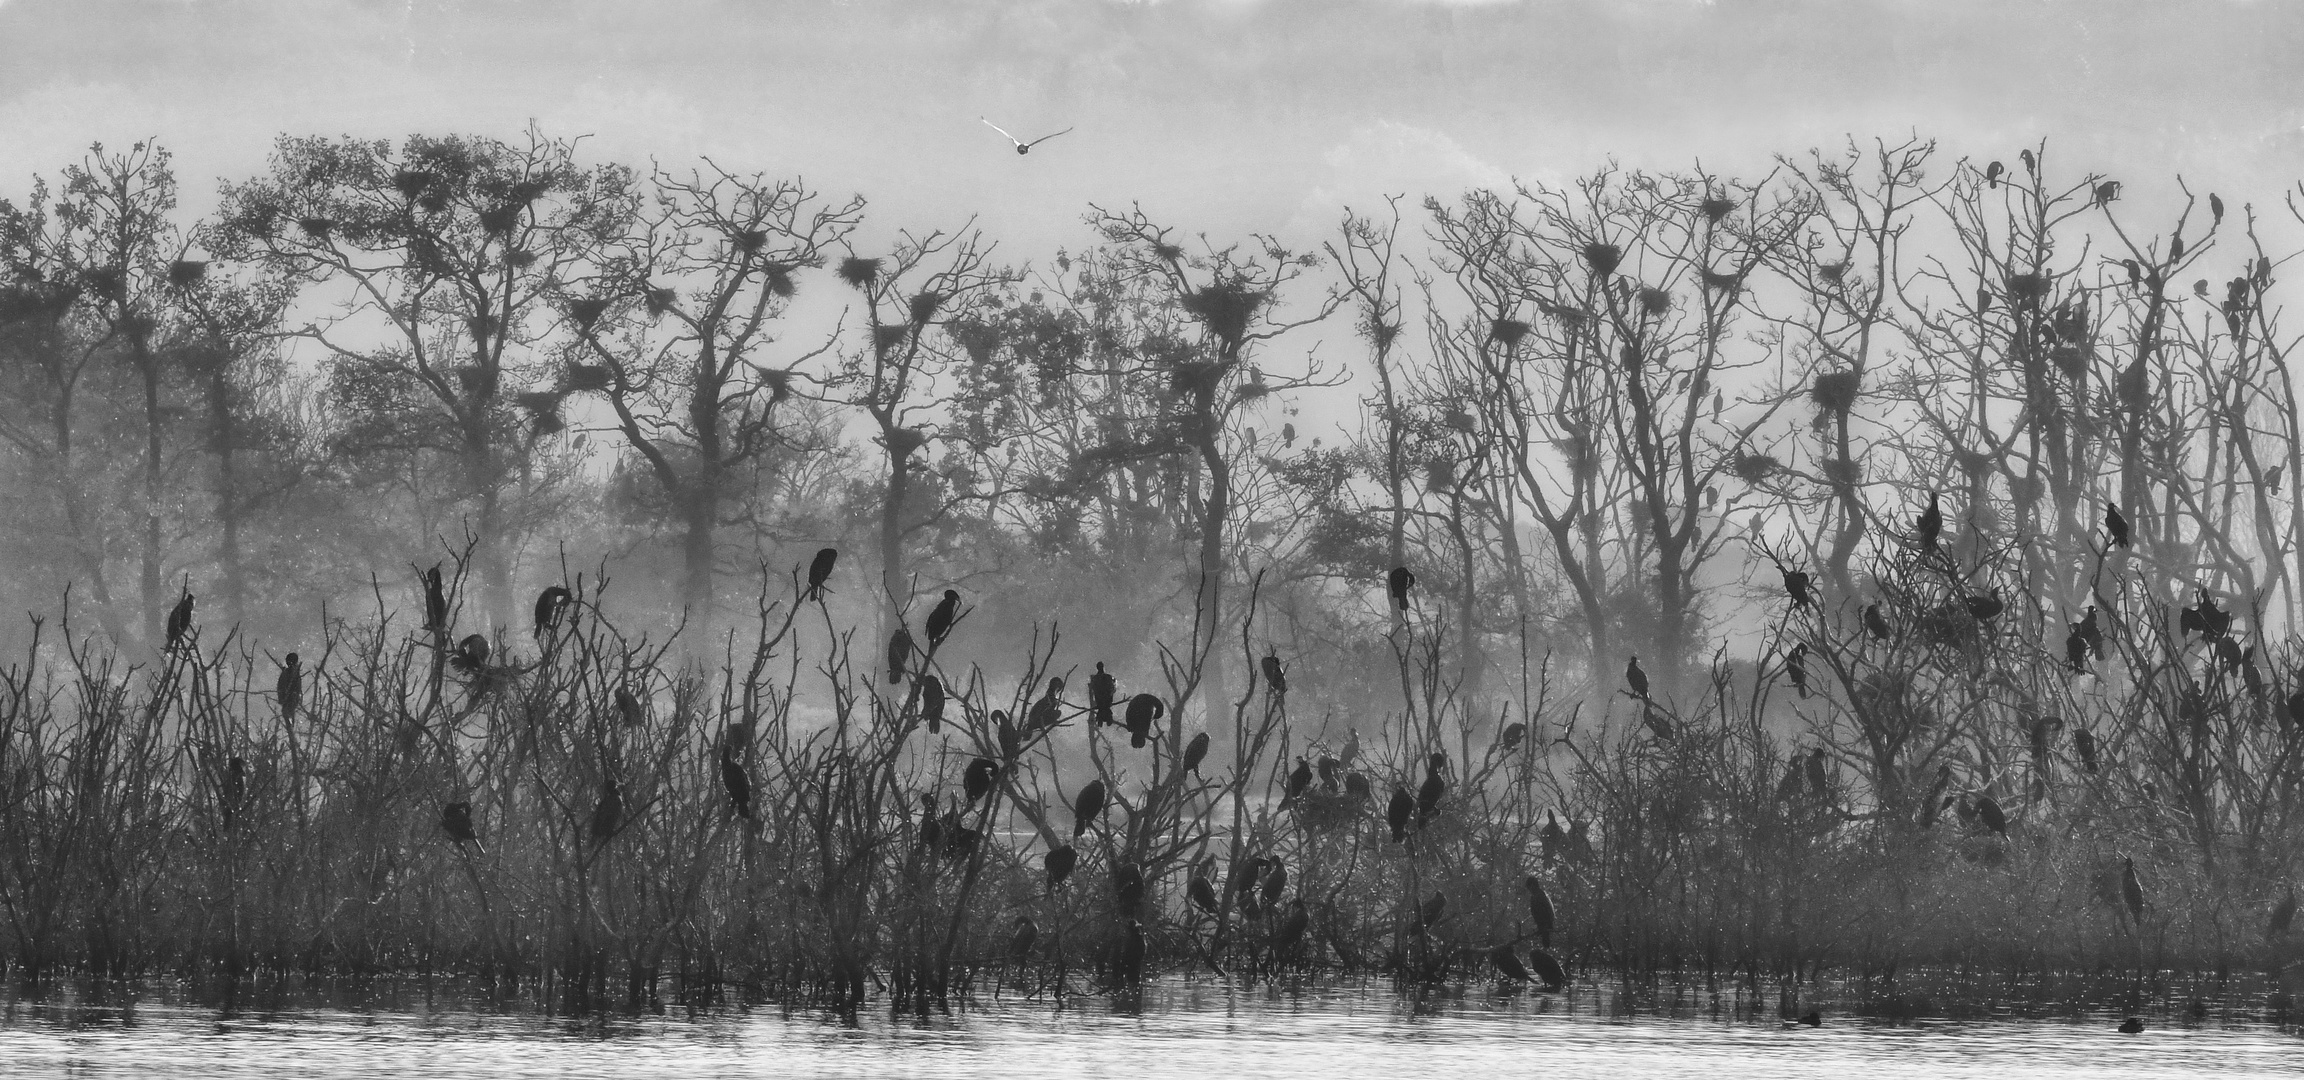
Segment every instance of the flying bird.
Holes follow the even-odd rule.
[[[1069,132],[1074,128],[1068,127],[1061,131],[1046,135],[1027,142],[1018,139],[986,118],[980,117],[982,122],[1010,140],[1017,154],[1021,155],[1028,154],[1035,145]]]

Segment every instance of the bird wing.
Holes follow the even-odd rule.
[[[1022,143],[1009,133],[990,121],[986,118],[980,116],[980,121],[991,127],[1013,143],[1019,145],[1028,145]]]
[[[1031,142],[1024,144],[1027,148],[1038,145],[1040,143],[1072,131],[1073,127],[1068,127],[1061,131],[1039,137]]]

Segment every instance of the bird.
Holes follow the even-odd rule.
[[[1528,904],[1532,923],[1542,945],[1548,948],[1555,921],[1555,910],[1541,879],[1532,873],[1524,879],[1524,888],[1528,895]]]
[[[1627,684],[1634,696],[1645,699],[1649,696],[1649,679],[1639,664],[1637,656],[1633,655],[1629,659],[1624,673]]]
[[[1090,823],[1101,815],[1105,805],[1106,794],[1105,787],[1101,779],[1090,781],[1077,792],[1073,805],[1074,817],[1073,835],[1076,840],[1086,831]]]
[[[167,616],[165,627],[165,650],[172,651],[183,646],[191,629],[195,602],[193,594],[186,590]]]
[[[1796,642],[1784,657],[1785,672],[1801,698],[1808,697],[1807,675],[1804,663],[1806,648],[1805,642]]]
[[[914,647],[913,640],[907,628],[900,624],[889,638],[887,649],[887,661],[889,681],[892,685],[901,682]]]
[[[439,566],[436,564],[425,572],[423,579],[426,618],[424,629],[437,633],[444,634],[448,628],[448,607]]]
[[[1346,795],[1355,805],[1364,804],[1372,797],[1372,786],[1367,777],[1360,772],[1355,771],[1346,773],[1343,779],[1343,784]]]
[[[946,699],[945,690],[939,678],[931,673],[922,673],[916,681],[920,692],[921,713],[931,734],[938,733],[942,724]]]
[[[1997,161],[1991,161],[1983,171],[1989,187],[1998,188],[2000,177],[2005,170],[2001,162]]]
[[[1980,622],[1987,622],[2001,614],[2005,606],[1995,588],[1990,595],[1973,595],[1966,598],[1963,603],[1971,616]]]
[[[603,793],[596,806],[590,821],[590,838],[595,845],[605,845],[618,831],[623,815],[623,805],[616,779],[609,777],[605,780]]]
[[[1435,891],[1432,896],[1416,909],[1416,929],[1420,934],[1435,926],[1444,917],[1447,904],[1447,899],[1444,892]]]
[[[2071,627],[2065,643],[2067,665],[2076,673],[2082,673],[2087,670],[2088,644],[2086,639],[2079,629],[2079,624],[2075,623]]]
[[[234,817],[245,801],[246,783],[246,763],[243,757],[234,756],[227,759],[224,780],[220,797],[220,807],[225,827],[230,828]]]
[[[1919,824],[1922,829],[1931,828],[1941,814],[1943,807],[1943,794],[1952,779],[1952,773],[1949,765],[1940,765],[1935,781],[1922,802]]]
[[[1061,131],[1039,137],[1029,142],[1021,141],[986,118],[980,117],[982,122],[1010,140],[1017,154],[1021,155],[1028,154],[1034,146],[1063,134],[1069,133],[1074,128],[1068,127]]]
[[[1077,850],[1070,843],[1052,848],[1044,858],[1044,870],[1048,888],[1052,892],[1068,879],[1077,863]]]
[[[999,768],[998,763],[989,758],[977,757],[971,761],[965,769],[963,779],[966,801],[972,804],[990,794],[997,779]]]
[[[1566,835],[1559,825],[1554,811],[1548,808],[1546,812],[1546,823],[1539,831],[1540,846],[1544,858],[1548,861],[1556,857],[1565,850],[1567,842]]]
[[[1396,787],[1388,807],[1387,816],[1394,843],[1404,843],[1407,838],[1409,828],[1416,810],[1416,799],[1404,789]]]
[[[534,604],[533,615],[533,635],[539,638],[548,636],[556,629],[565,608],[572,598],[570,591],[561,585],[553,585],[542,590]]]
[[[1185,748],[1182,761],[1182,769],[1187,772],[1195,771],[1204,759],[1209,749],[1210,739],[1208,733],[1203,731],[1195,734]]]
[[[1037,937],[1037,930],[1034,921],[1028,916],[1019,915],[1016,921],[1015,930],[1010,941],[1010,954],[1019,965],[1028,961]]]
[[[1990,831],[2004,836],[2007,828],[2007,820],[2004,812],[1997,802],[1988,795],[1979,795],[1975,798],[1975,808],[1978,820]]]
[[[2118,1032],[2125,1034],[2141,1034],[2145,1029],[2144,1024],[2139,1017],[2130,1016],[2119,1025]]]
[[[1118,724],[1113,709],[1116,696],[1116,679],[1106,671],[1104,662],[1097,662],[1095,671],[1088,680],[1090,714],[1092,727]]]
[[[2087,643],[2094,655],[2099,659],[2104,658],[2104,639],[2097,621],[2097,606],[2088,604],[2083,619],[2077,624],[2076,630]]]
[[[299,655],[295,652],[289,652],[282,661],[276,683],[276,694],[283,722],[292,722],[300,706],[302,695],[302,675]]]
[[[803,601],[818,599],[835,568],[839,553],[838,549],[833,547],[824,547],[815,554],[809,568],[807,586]]]
[[[1315,764],[1319,775],[1323,791],[1329,794],[1335,794],[1340,788],[1340,768],[1336,758],[1323,754]]]
[[[2220,223],[2225,213],[2225,205],[2218,194],[2211,192],[2209,196],[2209,203],[2213,223]]]
[[[752,787],[749,776],[737,758],[733,746],[724,746],[721,752],[720,765],[722,782],[738,818],[751,819]]]
[[[1117,981],[1131,984],[1140,981],[1145,957],[1145,945],[1140,922],[1130,919],[1113,966],[1113,975]]]
[[[2097,771],[2097,741],[2094,735],[2084,727],[2075,731],[2073,738],[2074,747],[2080,756],[2084,771],[2092,774]]]
[[[614,700],[621,722],[628,727],[636,727],[642,722],[644,715],[641,703],[628,685],[619,685],[614,692]]]
[[[461,672],[468,674],[478,674],[483,673],[492,654],[492,648],[487,638],[481,634],[475,633],[466,636],[458,645],[450,663]]]
[[[1528,959],[1529,966],[1548,991],[1556,991],[1568,985],[1567,974],[1557,958],[1545,949],[1540,948],[1531,950]]]
[[[1863,608],[1862,619],[1868,633],[1877,640],[1885,642],[1891,639],[1891,630],[1882,613],[1880,604],[1875,602]]]
[[[2122,548],[2130,547],[2128,523],[2116,504],[2108,501],[2105,505],[2104,523],[2112,546]]]
[[[1811,593],[1811,576],[1805,572],[1779,566],[1784,587],[1795,609],[1813,606],[1813,597]]]
[[[1396,566],[1388,572],[1388,588],[1391,599],[1398,609],[1404,611],[1409,608],[1409,595],[1416,583],[1416,576],[1407,566]]]
[[[1820,1010],[1811,1010],[1798,1018],[1797,1023],[1803,1026],[1814,1027],[1820,1027],[1823,1021]]]
[[[2290,885],[2283,900],[2273,908],[2268,918],[2266,935],[2268,940],[2276,940],[2286,935],[2292,924],[2297,911],[2298,901],[2294,888]]]
[[[1820,802],[1825,800],[1829,793],[1829,777],[1826,770],[1826,753],[1823,747],[1819,746],[1814,748],[1804,764],[1804,776],[1811,795]]]
[[[1445,755],[1435,752],[1427,759],[1427,774],[1416,795],[1416,810],[1417,824],[1420,828],[1436,816],[1446,787],[1441,772],[1446,763]]]
[[[938,605],[930,613],[925,624],[931,649],[942,644],[958,620],[961,597],[957,590],[946,589]]]
[[[1133,861],[1121,863],[1113,869],[1112,876],[1116,902],[1123,912],[1132,912],[1141,904],[1145,883],[1141,867]]]
[[[1138,693],[1131,698],[1125,710],[1125,727],[1130,732],[1132,748],[1143,748],[1151,737],[1153,723],[1165,716],[1165,705],[1159,697],[1150,693]],[[1204,754],[1206,736],[1203,732],[1198,738]],[[1190,768],[1197,763],[1194,759],[1186,768]]]
[[[1285,807],[1296,802],[1309,790],[1313,777],[1313,771],[1307,758],[1299,755],[1296,767],[1288,774],[1284,795],[1280,805]]]
[[[1929,505],[1917,518],[1917,526],[1919,543],[1922,551],[1935,551],[1943,524],[1939,493],[1931,489],[1929,493]]]
[[[2132,858],[2124,855],[2122,861],[2121,895],[2123,903],[2132,921],[2140,927],[2145,901],[2141,883]]]
[[[1285,893],[1288,875],[1285,865],[1279,857],[1270,857],[1265,860],[1264,871],[1261,876],[1261,897],[1266,906],[1277,903]]]
[[[460,801],[444,804],[439,825],[452,841],[459,845],[470,843],[478,848],[479,842],[472,818],[472,807],[469,802]]]
[[[1032,730],[1043,731],[1052,729],[1060,724],[1062,703],[1060,698],[1065,682],[1059,677],[1049,677],[1043,696],[1033,703],[1027,714],[1027,721]]]
[[[1205,875],[1196,869],[1188,882],[1186,891],[1188,900],[1197,908],[1208,915],[1216,915],[1220,909],[1213,885]]]
[[[1291,950],[1301,942],[1309,926],[1309,915],[1305,902],[1300,896],[1290,901],[1273,938],[1274,947],[1278,950]]]
[[[2019,153],[2020,159],[2029,172],[2036,172],[2037,168],[2036,161],[2032,152],[2028,149],[2022,149]]]
[[[1492,948],[1489,953],[1489,959],[1502,978],[1523,982],[1532,981],[1532,977],[1509,943],[1503,943]]]
[[[1269,694],[1284,701],[1288,688],[1286,675],[1278,656],[1269,653],[1261,660],[1261,672],[1267,684]]]

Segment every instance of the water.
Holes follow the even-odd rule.
[[[1741,1019],[1609,1015],[1589,989],[1573,998],[1472,996],[1417,1010],[1383,987],[1280,993],[1172,981],[1148,993],[1139,1010],[1085,997],[1060,1010],[1032,1002],[996,1002],[933,1021],[890,1022],[884,1013],[852,1029],[805,1012],[787,1016],[774,1009],[734,1010],[691,1019],[631,1018],[586,1021],[464,1010],[317,1007],[270,1012],[230,1011],[148,998],[126,1009],[17,1002],[0,1017],[0,1077],[818,1077],[1317,1077],[1860,1077],[1867,1080],[2028,1077],[2294,1077],[2304,1073],[2304,1042],[2294,1030],[2250,1022],[2183,1026],[2156,1019],[2142,1036],[2120,1035],[2113,1016],[1881,1022],[1834,1014],[1818,1029]]]

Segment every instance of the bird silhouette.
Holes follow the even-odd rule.
[[[931,673],[922,673],[917,680],[920,696],[921,713],[930,734],[938,733],[943,722],[946,697],[944,688],[939,678]]]
[[[1936,550],[1943,524],[1943,517],[1940,506],[1940,494],[1930,489],[1928,506],[1917,518],[1917,532],[1920,548],[1927,553]]]
[[[2140,928],[2145,904],[2145,900],[2139,876],[2132,858],[2124,855],[2122,859],[2121,895],[2123,903],[2133,923]]]
[[[1803,1026],[1812,1027],[1820,1027],[1823,1022],[1820,1010],[1811,1010],[1798,1018],[1797,1023]]]
[[[737,757],[733,746],[723,746],[720,759],[721,779],[737,817],[748,820],[752,817],[752,786],[749,776]]]
[[[1268,692],[1271,696],[1284,700],[1288,689],[1288,684],[1285,672],[1279,659],[1276,655],[1268,653],[1261,661],[1261,671],[1267,685]]]
[[[931,649],[940,646],[949,634],[960,616],[959,608],[961,597],[957,590],[946,589],[938,605],[933,609],[927,619],[925,626]]]
[[[1121,862],[1113,869],[1112,876],[1116,903],[1123,913],[1133,913],[1141,903],[1145,884],[1141,867],[1135,862]]]
[[[539,638],[547,637],[555,630],[571,597],[569,590],[559,585],[553,585],[542,590],[535,603],[533,611],[533,635]]]
[[[1052,892],[1063,884],[1070,876],[1077,864],[1077,850],[1070,843],[1052,848],[1044,858],[1044,871],[1048,889]]]
[[[1978,821],[1994,834],[2005,835],[2008,823],[2004,812],[1997,802],[1991,796],[1980,794],[1976,796],[1974,805]]]
[[[292,722],[300,706],[302,698],[302,674],[298,652],[289,652],[281,663],[275,687],[277,699],[283,723]]]
[[[1212,882],[1196,868],[1187,885],[1187,897],[1190,903],[1204,913],[1213,916],[1219,912],[1219,904]]]
[[[2073,744],[2081,759],[2084,771],[2092,774],[2097,771],[2097,739],[2086,727],[2074,731]]]
[[[436,564],[425,572],[423,579],[426,619],[423,629],[444,634],[448,628],[448,606],[439,565]]]
[[[644,711],[641,702],[628,685],[619,685],[614,692],[614,700],[621,722],[627,727],[638,727],[644,718]]]
[[[2108,501],[2105,505],[2104,523],[2112,546],[2126,549],[2131,546],[2128,523],[2116,504]]]
[[[1432,896],[1416,909],[1416,929],[1419,934],[1426,932],[1437,925],[1445,916],[1447,901],[1444,892],[1435,891]]]
[[[999,768],[998,763],[989,758],[977,757],[970,762],[964,771],[964,792],[967,802],[972,804],[990,794],[997,779]]]
[[[2268,917],[2266,934],[2268,940],[2277,940],[2287,934],[2293,922],[2297,911],[2298,901],[2295,889],[2290,885],[2283,900],[2275,906]]]
[[[1042,697],[1033,703],[1027,715],[1028,726],[1035,731],[1046,731],[1055,728],[1061,721],[1061,711],[1062,705],[1060,697],[1065,685],[1061,677],[1050,677]]]
[[[1813,597],[1811,591],[1812,578],[1805,572],[1779,566],[1785,589],[1794,608],[1813,607]]]
[[[1184,772],[1194,772],[1205,758],[1211,741],[1208,732],[1197,732],[1188,743],[1183,753],[1182,768]]]
[[[1783,660],[1785,672],[1800,697],[1804,699],[1808,696],[1807,674],[1804,663],[1806,652],[1806,642],[1795,642],[1792,648],[1785,653]]]
[[[1017,919],[1014,932],[1010,940],[1010,954],[1016,963],[1021,964],[1028,962],[1037,937],[1037,930],[1034,921],[1028,916],[1019,915]]]
[[[449,663],[458,670],[468,675],[477,675],[485,672],[489,660],[492,655],[492,646],[484,635],[476,633],[467,636],[459,643]]]
[[[1891,637],[1891,630],[1882,613],[1880,603],[1874,602],[1864,607],[1862,615],[1864,625],[1868,633],[1877,640],[1883,642],[1889,641]]]
[[[1409,595],[1417,581],[1416,576],[1407,566],[1397,566],[1388,572],[1388,590],[1392,601],[1399,610],[1406,611],[1409,607]]]
[[[609,776],[604,782],[603,794],[596,805],[590,821],[590,838],[595,845],[605,845],[619,830],[623,817],[623,804],[617,781]]]
[[[889,683],[896,684],[901,682],[914,649],[913,640],[907,628],[900,624],[889,638],[886,657]]]
[[[1143,748],[1153,735],[1153,723],[1165,716],[1165,705],[1158,696],[1148,693],[1139,693],[1131,698],[1125,710],[1125,727],[1130,732],[1132,748]],[[1198,764],[1187,751],[1187,770]],[[1205,753],[1205,733],[1201,733],[1197,741]]]
[[[472,844],[477,848],[479,843],[472,817],[472,807],[469,802],[459,801],[444,804],[440,821],[441,828],[452,841],[459,845]]]
[[[839,553],[837,548],[826,547],[819,550],[813,558],[808,573],[807,586],[802,600],[807,601],[818,599],[835,568]]]
[[[1061,131],[1041,136],[1029,142],[1021,141],[986,118],[980,117],[982,122],[1010,140],[1017,154],[1021,155],[1028,154],[1035,145],[1069,132],[1074,128],[1068,127]]]
[[[165,628],[165,651],[173,651],[185,646],[192,626],[195,601],[192,593],[185,591],[166,617]]]
[[[1372,797],[1372,785],[1364,774],[1354,771],[1346,774],[1343,779],[1346,796],[1355,804],[1355,813],[1358,805],[1364,804]]]
[[[1811,796],[1819,802],[1827,800],[1829,796],[1829,778],[1826,767],[1826,752],[1822,746],[1814,747],[1804,765],[1804,776]]]
[[[1404,843],[1417,808],[1416,798],[1402,788],[1395,788],[1388,806],[1387,817],[1394,843]]]
[[[2076,673],[2084,673],[2087,669],[2087,663],[2089,651],[2086,637],[2081,633],[2079,623],[2070,624],[2070,629],[2065,644],[2067,665]]]
[[[1973,595],[1966,598],[1964,604],[1971,616],[1980,622],[1987,622],[1997,617],[2004,611],[2005,605],[1998,595],[1998,590],[1994,589],[1989,595]]]
[[[1273,943],[1276,950],[1287,951],[1295,949],[1304,938],[1309,925],[1309,915],[1305,902],[1300,896],[1291,900],[1274,934]]]
[[[1309,790],[1313,777],[1313,771],[1307,757],[1299,756],[1295,767],[1288,775],[1281,806],[1285,807],[1295,803]]]
[[[2146,1028],[2139,1017],[2130,1016],[2119,1025],[2118,1032],[2125,1034],[2141,1034]]]
[[[1260,880],[1260,894],[1265,906],[1276,904],[1285,893],[1288,877],[1288,873],[1282,860],[1277,856],[1266,858]]]
[[[1488,959],[1502,978],[1522,982],[1533,981],[1527,967],[1522,963],[1509,943],[1502,943],[1489,950]]]
[[[1104,662],[1097,662],[1095,671],[1088,680],[1090,717],[1092,726],[1114,725],[1118,722],[1114,714],[1114,705],[1116,697],[1116,679],[1106,671]]]
[[[1547,991],[1557,991],[1568,985],[1568,976],[1558,959],[1546,949],[1532,949],[1528,958],[1528,966],[1544,985]]]
[[[1105,807],[1106,789],[1101,779],[1090,781],[1077,792],[1073,806],[1074,816],[1073,835],[1076,840],[1084,833],[1092,822],[1100,816]]]
[[[1446,786],[1442,773],[1446,763],[1446,755],[1435,752],[1427,760],[1427,774],[1418,791],[1416,799],[1416,825],[1421,828],[1437,816],[1441,800],[1445,794]]]
[[[2000,161],[1992,161],[1987,166],[1984,173],[1989,187],[1998,188],[2001,174],[2006,170]]]
[[[1537,876],[1532,874],[1525,877],[1524,884],[1532,924],[1541,944],[1548,949],[1555,922],[1555,909],[1542,880]]]
[[[1637,656],[1633,655],[1629,659],[1624,673],[1627,684],[1634,696],[1645,700],[1649,695],[1649,679],[1639,664]]]

